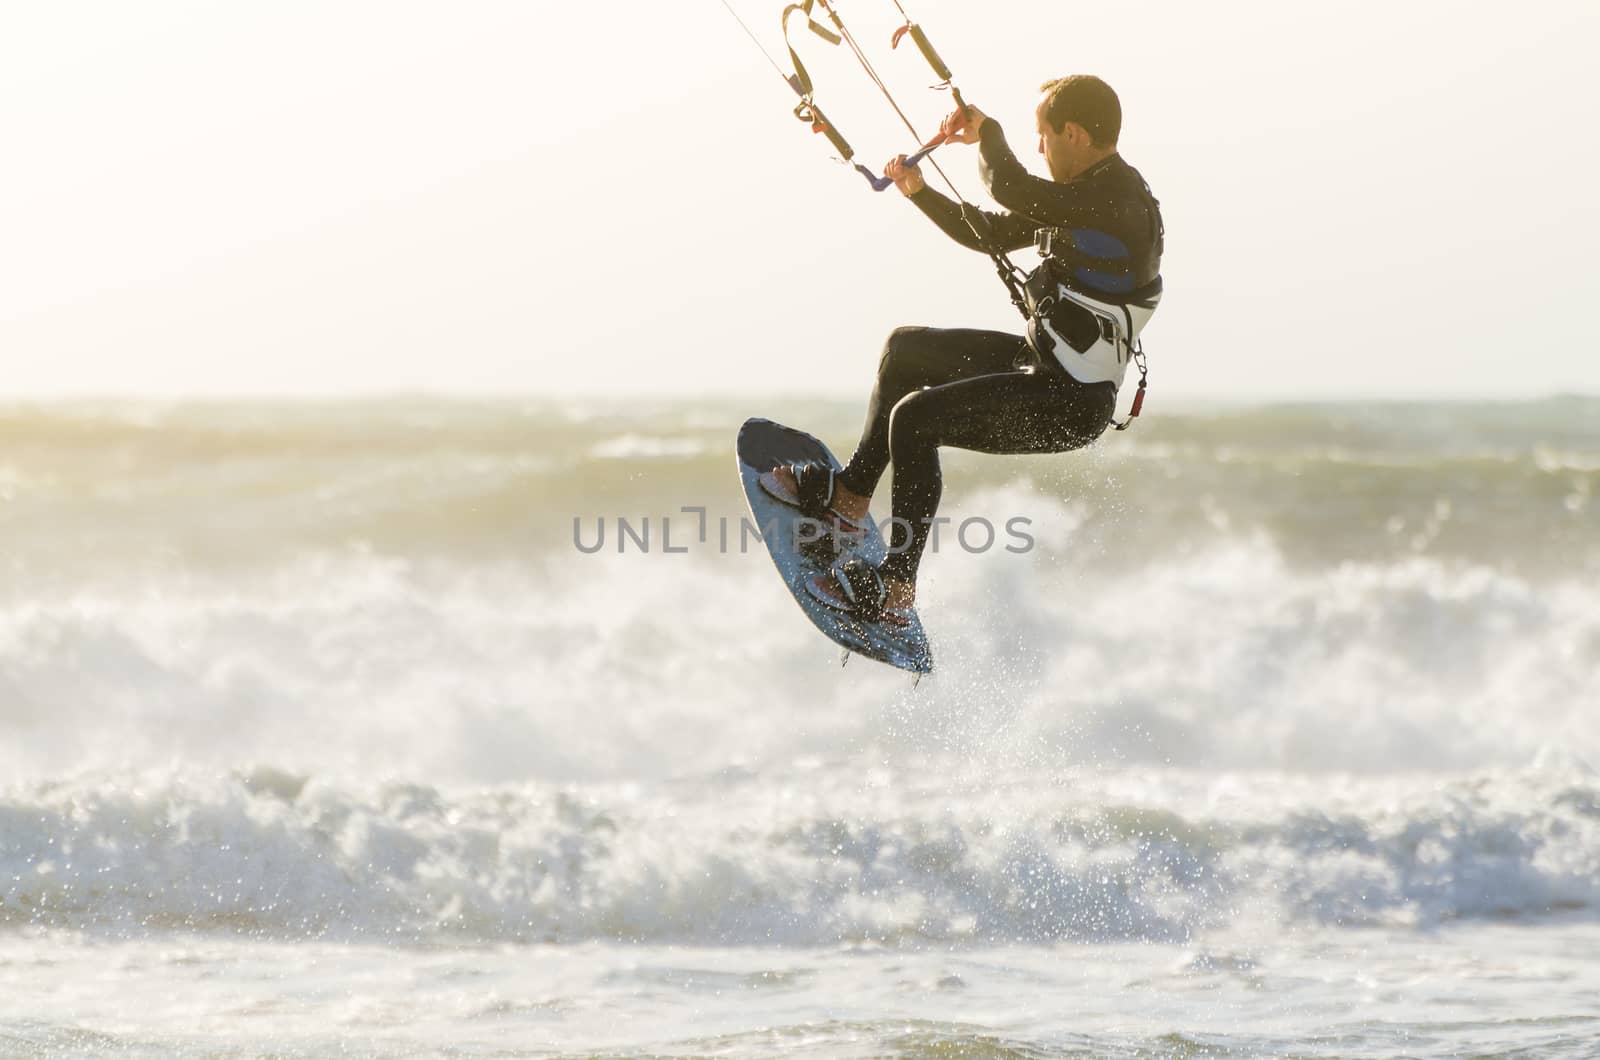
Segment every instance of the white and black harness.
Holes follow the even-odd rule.
[[[1075,380],[1088,384],[1109,382],[1120,391],[1130,364],[1137,366],[1140,374],[1137,394],[1129,418],[1116,426],[1125,430],[1132,418],[1138,415],[1147,384],[1148,372],[1139,336],[1159,305],[1163,286],[1160,277],[1126,295],[1090,294],[1070,279],[1057,255],[1052,252],[1060,237],[1060,229],[1040,228],[1036,242],[1042,258],[1040,265],[1027,275],[1021,286],[1027,317],[1026,335],[1029,346],[1039,358],[1053,361]]]

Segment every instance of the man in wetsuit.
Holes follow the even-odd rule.
[[[877,571],[858,559],[836,567],[809,587],[819,599],[869,619],[898,621],[897,612],[913,604],[918,566],[942,492],[938,447],[947,445],[991,454],[1064,452],[1092,443],[1112,421],[1117,395],[1116,382],[1079,380],[1055,357],[1038,355],[1021,336],[993,331],[904,327],[894,330],[884,346],[861,440],[848,464],[836,476],[823,465],[782,465],[762,477],[769,492],[827,520],[845,535],[857,531],[886,466],[894,463],[890,556]],[[970,211],[926,186],[921,173],[899,156],[884,169],[900,191],[959,244],[985,252],[1002,252],[1033,245],[1039,228],[1072,230],[1063,266],[1069,287],[1103,301],[1119,302],[1159,284],[1162,227],[1158,205],[1139,173],[1117,154],[1121,107],[1113,90],[1096,76],[1078,75],[1046,82],[1035,112],[1039,146],[1051,178],[1032,176],[1012,153],[997,122],[972,105],[951,114],[941,126],[951,142],[979,145],[981,175],[991,195],[1007,212]]]

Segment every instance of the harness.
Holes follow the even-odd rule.
[[[1038,356],[1053,358],[1072,378],[1087,384],[1110,382],[1120,391],[1130,362],[1138,368],[1140,377],[1135,398],[1128,417],[1116,425],[1116,430],[1126,430],[1141,411],[1149,373],[1139,336],[1160,302],[1162,287],[1160,279],[1115,303],[1091,296],[1061,280],[1057,263],[1047,257],[1028,277],[1023,289],[1029,312],[1027,327],[1027,343]]]
[[[1029,310],[1027,336],[1030,347],[1040,358],[1051,357],[1072,377],[1083,383],[1111,382],[1120,391],[1130,362],[1140,370],[1139,384],[1129,416],[1115,427],[1125,431],[1141,410],[1148,379],[1148,370],[1139,335],[1158,307],[1163,284],[1157,271],[1141,272],[1125,242],[1099,229],[1050,227],[1037,230],[1035,246],[1042,264],[1028,275],[1022,291]],[[1164,245],[1164,228],[1157,200],[1140,177],[1148,235],[1157,261]]]

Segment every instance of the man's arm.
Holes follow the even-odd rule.
[[[1032,219],[1039,225],[1057,225],[1065,227],[1096,226],[1105,219],[1107,205],[1103,193],[1082,184],[1062,183],[1036,176],[1028,172],[1011,150],[997,121],[987,117],[979,127],[980,174],[994,200],[1008,209]]]
[[[985,253],[1000,253],[1033,245],[1036,225],[1027,219],[1008,213],[996,213],[969,207],[965,218],[961,205],[925,185],[909,196],[910,200],[948,236],[965,247]]]

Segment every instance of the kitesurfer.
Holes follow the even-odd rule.
[[[1158,203],[1140,174],[1120,156],[1121,105],[1113,89],[1097,76],[1073,75],[1044,83],[1035,112],[1039,148],[1050,178],[1030,174],[1010,149],[998,122],[970,104],[951,112],[940,127],[950,143],[978,144],[982,179],[1003,212],[980,211],[957,203],[927,186],[919,169],[899,155],[883,170],[902,194],[959,244],[991,255],[1034,245],[1042,229],[1054,236],[1044,249],[1065,309],[1081,312],[1091,335],[1053,343],[1073,322],[1049,330],[1030,321],[1028,337],[998,331],[912,327],[896,328],[884,345],[862,435],[849,463],[839,473],[822,464],[783,464],[762,477],[768,491],[829,522],[845,545],[860,525],[885,469],[894,464],[889,558],[878,569],[849,552],[807,588],[821,600],[870,620],[894,620],[914,603],[918,568],[943,491],[938,453],[941,445],[994,454],[1052,453],[1077,449],[1094,441],[1111,424],[1127,356],[1140,323],[1130,315],[1127,335],[1099,335],[1119,308],[1137,304],[1151,310],[1159,293],[1163,228]]]

